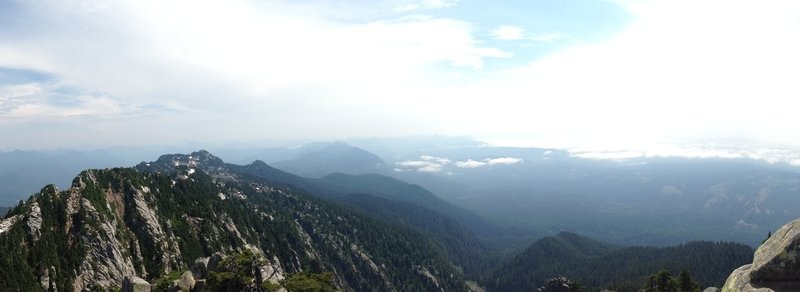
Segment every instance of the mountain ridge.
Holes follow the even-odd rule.
[[[300,190],[321,198],[353,208],[357,211],[395,224],[409,227],[432,237],[461,268],[471,276],[478,277],[488,261],[482,254],[495,252],[484,239],[487,235],[493,236],[498,232],[492,225],[473,214],[450,204],[421,187],[379,174],[350,175],[338,173],[315,179],[298,176],[270,166],[262,161],[256,161],[245,166],[227,165],[238,172],[264,179],[272,183]],[[407,215],[398,214],[396,210],[405,210],[417,214],[424,214],[425,218],[434,220],[442,224],[433,224],[419,220],[409,220]],[[368,202],[352,200],[356,195]],[[456,242],[444,239],[459,238]]]
[[[119,168],[82,171],[67,190],[59,191],[53,186],[46,187],[10,212],[1,223],[7,227],[0,235],[0,262],[18,268],[0,270],[0,283],[9,289],[32,290],[53,287],[63,291],[97,287],[120,287],[125,276],[138,276],[154,282],[170,273],[187,270],[196,259],[210,256],[215,252],[231,253],[255,249],[266,256],[267,265],[290,274],[305,270],[332,273],[334,283],[349,290],[460,290],[465,282],[437,246],[416,232],[386,224],[309,196],[230,171],[222,161],[206,152],[199,151],[186,155],[164,155],[154,162],[140,164],[138,168]],[[59,251],[68,251],[69,257],[59,256]]]

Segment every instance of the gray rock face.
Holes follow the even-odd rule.
[[[82,199],[82,206],[94,220],[101,222],[96,236],[84,236],[83,239],[87,246],[88,250],[75,282],[75,290],[80,290],[91,284],[98,284],[102,286],[119,285],[118,281],[128,275],[135,275],[136,273],[130,257],[125,256],[125,244],[119,241],[115,234],[117,234],[119,227],[117,221],[103,220],[100,216],[97,211],[87,199]]]
[[[206,257],[207,258],[200,258],[196,259],[194,263],[190,269],[195,279],[203,279],[207,277],[208,271],[208,263],[210,258]]]
[[[713,287],[709,287],[705,289],[704,288],[703,292],[719,292],[720,290],[719,288]]]
[[[13,227],[16,222],[20,220],[21,217],[22,219],[22,215],[14,215],[16,216],[8,217],[10,218],[0,220],[0,234],[7,231]]]
[[[214,272],[218,271],[220,262],[224,259],[225,256],[221,253],[217,252],[213,254],[212,254],[207,263],[207,271],[210,272]]]
[[[38,202],[34,201],[32,205],[27,224],[29,231],[31,237],[34,242],[37,241],[40,235],[40,230],[42,225],[41,210],[39,206]]]
[[[195,280],[192,273],[193,272],[187,271],[182,274],[182,275],[178,281],[177,286],[183,291],[188,291],[192,289],[195,285]]]
[[[763,244],[756,250],[751,273],[751,278],[758,281],[779,281],[800,280],[800,218],[783,226],[777,231]]]
[[[49,270],[45,268],[43,269],[42,270],[42,275],[40,278],[40,284],[42,287],[42,288],[46,290],[49,289],[50,285],[50,281]]]
[[[151,285],[145,280],[138,277],[125,277],[122,283],[121,292],[151,292]]]
[[[732,272],[721,290],[725,292],[744,291],[756,291],[760,292],[775,291],[800,291],[800,218],[783,226],[756,250],[753,263],[741,267]]]
[[[723,286],[722,291],[757,291],[750,283],[750,273],[752,265],[748,264],[741,267],[733,271],[726,281],[725,285]],[[765,291],[771,291],[770,289]]]
[[[259,271],[261,278],[261,280],[270,282],[276,284],[280,281],[285,279],[285,273],[277,257],[273,257],[272,261],[270,261],[265,265],[259,267]]]
[[[149,207],[142,196],[150,191],[145,187],[142,191],[136,190],[128,198],[121,192],[104,188],[105,206],[96,206],[82,195],[88,183],[98,185],[94,171],[88,171],[81,174],[66,195],[66,210],[69,215],[65,226],[66,230],[77,230],[72,219],[74,214],[84,211],[88,220],[95,223],[85,225],[80,227],[90,232],[80,233],[86,249],[86,254],[75,278],[73,289],[79,291],[91,285],[96,285],[102,287],[121,286],[121,282],[125,277],[134,275],[148,276],[144,266],[140,266],[141,273],[137,273],[132,256],[139,256],[138,261],[143,263],[139,246],[139,236],[146,236],[158,245],[160,254],[164,255],[165,273],[178,261],[173,257],[179,257],[181,253],[174,251],[178,248],[170,248],[165,239],[173,236],[161,230],[153,209]],[[144,231],[133,235],[133,241],[129,242],[120,239],[119,235],[128,229],[123,220],[126,201],[134,206],[129,214],[143,219],[141,226]],[[42,224],[29,220],[28,224],[33,236],[37,234],[40,227],[32,228]],[[31,218],[42,217],[35,214],[40,212],[39,204],[33,203]]]
[[[180,260],[181,254],[174,240],[174,236],[161,228],[158,218],[156,210],[147,203],[145,196],[150,194],[149,188],[144,188],[141,190],[136,190],[130,194],[127,194],[136,210],[136,214],[143,224],[143,230],[139,232],[139,236],[145,236],[150,238],[156,245],[160,255],[163,259],[163,264],[164,274],[173,271],[174,267],[180,266]]]

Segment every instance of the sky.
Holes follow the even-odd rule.
[[[472,1],[468,0],[358,1],[211,1],[1,0],[0,5],[0,137],[0,150],[93,147],[295,139],[326,140],[375,136],[466,135],[497,144],[579,149],[641,149],[667,144],[738,144],[800,149],[798,102],[800,95],[800,1],[675,0],[576,0]]]

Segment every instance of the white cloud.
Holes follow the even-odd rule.
[[[420,159],[424,161],[432,161],[441,164],[445,165],[450,163],[452,162],[450,159],[446,158],[433,156],[427,155],[422,155],[421,157],[420,155]]]
[[[522,162],[522,159],[509,157],[504,157],[500,158],[495,158],[486,160],[486,162],[490,165],[508,165],[520,163]]]
[[[524,36],[524,30],[520,27],[508,25],[501,25],[491,32],[492,37],[499,40],[503,40],[507,41],[512,40],[521,40]]]
[[[510,165],[520,163],[524,161],[518,158],[506,157],[501,158],[492,158],[484,159],[480,161],[472,160],[474,159],[469,159],[465,161],[459,161],[455,162],[455,165],[460,168],[475,168],[487,166],[500,165]]]
[[[41,84],[33,83],[28,83],[24,84],[11,84],[0,86],[0,116],[4,115],[27,103],[31,103],[35,97],[37,95],[43,91]]]
[[[642,149],[635,150],[627,149],[594,151],[585,149],[574,149],[569,152],[571,156],[589,159],[610,160],[616,160],[621,161],[642,158],[667,157],[679,157],[705,159],[710,158],[735,159],[749,159],[761,161],[772,164],[783,163],[796,166],[800,166],[800,151],[793,148],[775,148],[756,146],[720,145],[718,144],[688,144],[684,145],[651,145]]]
[[[401,12],[410,12],[422,9],[439,9],[451,7],[456,5],[460,0],[422,0],[422,1],[411,3],[398,7],[397,10]]]
[[[491,31],[491,37],[497,40],[508,41],[529,40],[537,42],[551,42],[557,40],[563,39],[564,35],[558,32],[553,32],[529,35],[526,34],[524,29],[521,27],[509,25],[501,25]]]
[[[64,93],[65,87],[61,84],[24,83],[0,86],[0,122],[12,119],[36,119],[78,116],[108,116],[122,113],[124,105],[107,96],[88,92],[76,92]]]
[[[327,139],[354,136],[465,134],[488,140],[515,140],[549,148],[650,149],[654,145],[731,139],[800,147],[800,133],[791,128],[800,122],[790,102],[799,96],[800,39],[792,37],[800,30],[800,2],[778,0],[758,3],[746,1],[620,1],[635,17],[623,32],[590,42],[578,40],[523,65],[510,58],[501,66],[484,66],[488,60],[510,57],[513,53],[493,46],[496,42],[475,37],[478,24],[470,23],[469,16],[453,12],[457,17],[423,16],[381,10],[367,11],[362,18],[346,18],[304,1],[146,1],[112,2],[87,0],[80,6],[68,1],[19,1],[13,18],[5,18],[0,29],[0,66],[50,73],[61,81],[106,97],[124,112],[152,103],[169,104],[207,118],[198,122],[206,131],[219,133],[219,139],[261,136],[277,139],[314,138]],[[524,40],[547,41],[560,36],[520,32]],[[171,126],[192,117],[162,115],[158,121]],[[453,6],[453,1],[422,2],[415,9]],[[294,122],[284,127],[242,128],[241,124],[285,124]],[[18,128],[0,127],[1,136],[12,136]],[[37,128],[42,135],[59,135],[49,128]],[[113,107],[98,100],[94,108]],[[53,112],[40,108],[29,111]]]
[[[398,169],[402,171],[408,169],[415,170],[421,172],[425,172],[432,173],[439,172],[443,169],[444,165],[431,161],[419,160],[421,161],[405,161],[397,162]]]
[[[434,173],[439,172],[442,170],[443,166],[439,164],[432,163],[428,165],[417,169],[417,171],[422,172]]]
[[[431,164],[431,162],[425,161],[400,161],[402,162],[397,162],[397,165],[410,168],[419,168],[427,166]]]
[[[413,170],[421,172],[434,173],[441,172],[446,165],[447,165],[453,162],[450,159],[428,155],[421,155],[419,160],[410,160],[397,162],[396,165],[400,167],[394,169],[397,172],[409,170]]]
[[[534,41],[541,42],[549,42],[557,40],[564,38],[564,37],[561,33],[555,32],[550,32],[552,33],[547,33],[534,35],[529,38],[530,39]]]
[[[342,19],[330,16],[325,8],[294,1],[247,2],[161,1],[111,2],[87,0],[85,6],[56,1],[51,3],[19,2],[14,19],[3,19],[4,24],[18,19],[23,23],[0,26],[0,66],[46,73],[71,86],[103,95],[126,104],[115,110],[127,111],[151,103],[169,104],[201,115],[237,117],[200,123],[208,130],[233,138],[264,136],[276,139],[318,138],[330,139],[356,135],[413,135],[439,133],[443,128],[415,118],[409,105],[432,99],[428,93],[420,94],[446,71],[480,70],[487,59],[509,57],[510,53],[487,45],[474,36],[475,29],[471,23],[453,18],[399,15],[384,19]],[[296,121],[286,127],[262,127],[256,130],[238,127],[241,123],[278,124],[288,120]],[[420,4],[432,9],[453,6],[457,1],[424,1]],[[188,117],[173,114],[160,116],[170,124],[177,124]],[[41,107],[25,109],[29,112],[55,112]],[[56,147],[69,147],[57,139],[51,139]],[[14,129],[0,128],[1,135]],[[41,129],[40,134],[45,136],[49,129]],[[227,139],[214,134],[213,139]],[[65,134],[51,133],[54,137]]]
[[[32,5],[22,14],[41,22],[40,27],[48,28],[35,35],[4,39],[0,48],[0,66],[21,67],[55,73],[73,83],[127,98],[150,96],[154,99],[162,99],[164,95],[186,99],[208,96],[207,91],[222,87],[228,96],[248,94],[259,96],[289,87],[312,87],[330,89],[360,87],[378,88],[409,81],[425,73],[420,69],[441,62],[458,67],[481,68],[485,59],[511,56],[508,52],[484,46],[472,35],[474,29],[470,23],[450,18],[422,17],[404,17],[366,22],[330,20],[322,11],[290,2],[254,2],[138,1],[134,3],[125,2],[87,12],[59,2],[46,9]],[[425,1],[424,6],[441,7],[452,5],[454,1]],[[66,20],[64,25],[52,19]]]
[[[459,1],[460,0],[423,0],[422,2],[421,0],[422,6],[430,8],[443,8],[455,6]]]
[[[466,160],[468,161],[456,161],[455,165],[460,168],[477,168],[483,166],[484,166],[488,163],[485,162],[477,161],[470,159]]]
[[[476,104],[462,103],[459,108],[474,115],[489,112],[500,113],[480,120],[483,125],[469,124],[471,128],[487,133],[481,137],[489,141],[527,137],[533,146],[559,148],[584,147],[588,148],[645,149],[662,143],[683,144],[709,141],[723,143],[736,139],[746,146],[754,142],[800,147],[800,134],[792,128],[800,119],[788,102],[800,95],[796,80],[800,80],[800,39],[787,37],[800,31],[800,2],[774,0],[767,3],[739,1],[630,1],[629,7],[635,18],[628,28],[608,39],[593,43],[576,43],[551,55],[544,56],[525,66],[498,73],[492,80],[482,80],[454,94],[468,101],[480,96],[491,96],[492,103]],[[470,117],[465,115],[458,120],[467,125]]]
[[[0,86],[0,99],[5,100],[9,100],[22,97],[31,96],[42,92],[42,85],[37,83],[25,83],[23,84],[9,84]]]

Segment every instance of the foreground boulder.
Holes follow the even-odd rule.
[[[722,290],[723,292],[744,291],[757,291],[761,292],[776,291],[800,291],[800,218],[783,226],[768,239],[756,250],[752,264],[745,265],[735,270],[728,278]]]

